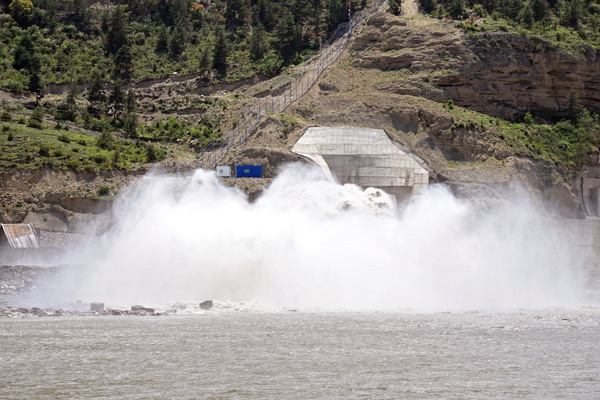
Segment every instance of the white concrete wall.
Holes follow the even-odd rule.
[[[315,127],[308,129],[291,150],[312,160],[323,168],[326,175],[342,184],[351,183],[364,187],[377,187],[392,193],[394,188],[406,188],[399,191],[405,193],[407,188],[411,188],[413,193],[419,192],[428,186],[429,173],[421,164],[425,164],[413,155],[406,153],[392,142],[383,130],[348,127]]]

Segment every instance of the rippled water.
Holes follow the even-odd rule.
[[[583,308],[578,310],[525,311],[510,314],[454,313],[422,314],[378,313],[228,312],[211,311],[201,315],[158,317],[95,317],[8,319],[0,321],[0,399],[146,399],[163,398],[186,399],[426,399],[437,398],[462,399],[500,398],[505,399],[597,399],[600,386],[600,308]]]

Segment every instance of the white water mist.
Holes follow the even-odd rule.
[[[556,232],[530,208],[522,206],[483,215],[476,213],[465,203],[456,199],[442,186],[434,186],[416,198],[399,214],[386,195],[349,185],[343,186],[327,182],[316,168],[294,165],[286,168],[256,202],[250,203],[241,191],[223,186],[213,173],[200,170],[190,179],[145,178],[120,195],[115,207],[115,227],[107,234],[102,250],[86,258],[86,265],[67,292],[75,298],[112,304],[157,303],[211,299],[223,301],[239,301],[276,306],[331,310],[403,310],[426,311],[533,308],[578,304],[581,290],[569,249]]]

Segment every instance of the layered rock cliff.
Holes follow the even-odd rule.
[[[382,12],[371,18],[355,39],[351,48],[357,57],[353,63],[356,67],[384,70],[404,70],[406,75],[403,79],[379,84],[381,90],[397,93],[423,97],[440,102],[452,99],[458,104],[480,112],[505,118],[512,118],[528,110],[559,111],[566,109],[569,92],[573,89],[584,107],[598,108],[600,101],[600,67],[596,50],[590,45],[580,44],[570,52],[539,39],[529,39],[521,35],[503,32],[467,34],[457,28],[454,21],[440,21],[422,16],[401,19]],[[478,23],[485,26],[485,18]]]

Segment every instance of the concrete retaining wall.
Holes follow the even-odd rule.
[[[383,130],[348,127],[313,127],[308,129],[291,150],[311,160],[321,167],[329,179],[343,184],[350,183],[365,187],[376,187],[396,196],[400,200],[411,194],[419,193],[427,187],[429,179],[429,173],[424,162],[392,141]]]

